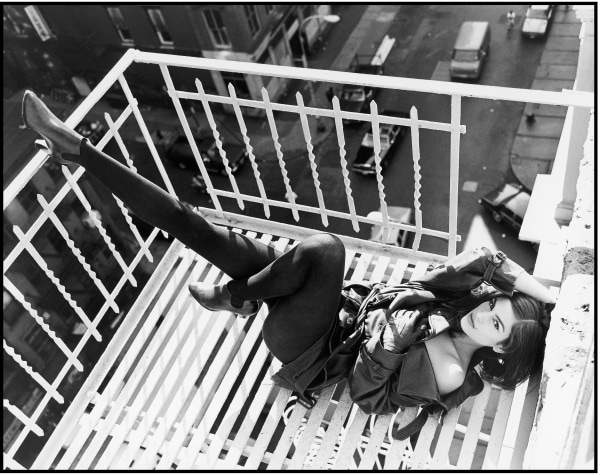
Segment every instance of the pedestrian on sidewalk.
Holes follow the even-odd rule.
[[[511,37],[512,29],[514,28],[516,20],[516,16],[513,10],[510,10],[507,14],[506,16],[507,20],[507,35],[509,39]]]

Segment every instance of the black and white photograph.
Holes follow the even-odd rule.
[[[29,472],[274,471],[593,472],[596,466],[596,144],[597,4],[419,3],[29,3],[3,3],[3,470]]]

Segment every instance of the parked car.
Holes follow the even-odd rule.
[[[341,92],[340,103],[340,109],[344,111],[353,112],[365,112],[369,107],[369,103],[375,97],[375,92],[373,88],[367,86],[345,85],[344,86]],[[354,121],[350,121],[344,120],[344,123],[354,123]]]
[[[374,175],[376,172],[373,135],[372,127],[363,138],[352,165],[352,171],[366,175]],[[380,150],[381,166],[383,167],[387,166],[388,161],[392,154],[391,153],[406,133],[407,127],[398,125],[384,124],[380,124],[379,129],[381,152]],[[392,111],[383,111],[384,115],[407,118],[409,116],[406,112]]]
[[[367,111],[369,108],[370,101],[374,99],[377,93],[376,89],[370,86],[346,84],[342,87],[340,98],[340,108],[344,111],[361,113]],[[378,61],[374,61],[375,56],[367,55],[360,55],[356,54],[349,68],[351,72],[366,74],[381,75],[384,71],[384,66]],[[356,121],[344,119],[344,124],[356,124]]]
[[[100,121],[96,120],[97,121],[82,121],[75,127],[75,131],[83,137],[88,139],[91,144],[96,145],[100,141],[104,134],[105,129]]]
[[[508,183],[499,186],[479,199],[479,203],[491,211],[494,220],[499,223],[503,222],[508,224],[517,231],[520,230],[531,196],[529,192],[521,185],[513,183]]]
[[[409,231],[391,228],[389,232],[387,241],[383,237],[383,226],[379,225],[373,225],[372,228],[370,240],[377,242],[385,243],[402,247],[411,247],[414,240],[415,234]],[[387,210],[390,223],[413,224],[411,208],[396,206],[388,206]],[[382,220],[382,215],[381,210],[370,212],[366,217],[370,219]]]
[[[553,13],[554,5],[533,4],[529,7],[526,13],[522,29],[522,35],[526,37],[535,38],[544,36],[548,33],[549,27],[553,17]]]
[[[175,140],[170,143],[165,144],[166,158],[182,169],[197,169],[197,165],[187,137],[183,135],[179,135]],[[206,138],[196,138],[195,141],[207,171],[214,173],[220,173],[226,175],[226,171],[220,154],[215,141],[211,136]],[[226,154],[232,173],[236,173],[245,162],[249,154],[244,146],[230,142],[224,142],[223,147]]]

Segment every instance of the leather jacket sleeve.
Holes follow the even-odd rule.
[[[506,295],[511,296],[514,290],[514,284],[517,278],[525,269],[510,259],[501,251],[493,253],[487,248],[483,247],[464,251],[433,269],[423,276],[415,281],[423,284],[427,288],[448,292],[455,292],[468,291],[477,287],[483,283],[487,283]]]
[[[348,377],[351,399],[366,413],[385,414],[395,412],[398,406],[394,405],[390,400],[389,395],[397,385],[398,375],[396,371],[401,365],[406,355],[393,353],[384,349],[381,343],[382,330],[377,331],[362,345],[355,365]]]

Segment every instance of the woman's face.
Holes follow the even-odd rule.
[[[493,347],[494,350],[501,353],[502,351],[500,343],[506,340],[510,335],[513,327],[517,320],[510,299],[501,297],[482,303],[471,312],[464,316],[460,322],[461,327],[465,334],[477,343],[489,347]]]

